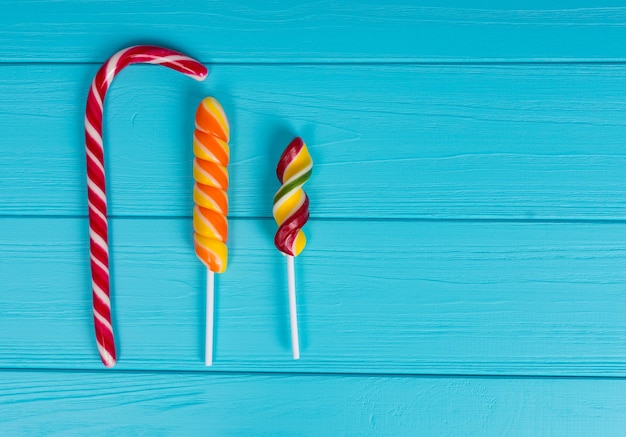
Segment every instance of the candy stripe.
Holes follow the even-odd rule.
[[[226,167],[218,163],[196,158],[194,161],[194,177],[197,182],[200,183],[211,186],[215,186],[225,191],[228,187],[228,173]]]
[[[227,142],[211,134],[196,130],[194,134],[194,155],[201,159],[217,162],[224,166],[228,164],[230,151]]]
[[[198,183],[196,183],[194,187],[194,202],[199,206],[211,209],[225,216],[228,214],[228,198],[225,191],[218,188]]]
[[[226,244],[219,240],[212,238],[208,238],[196,233],[194,235],[194,246],[197,256],[201,259],[204,264],[213,266],[216,272],[224,271],[226,268],[226,264],[224,264],[227,260],[228,250]]]
[[[279,189],[275,196],[274,210],[276,211],[282,205],[293,196],[301,196],[303,192],[302,192],[301,188],[305,182],[309,179],[312,172],[310,168],[301,174],[296,175],[293,179],[288,180],[288,182]]]
[[[306,146],[301,138],[297,137],[292,141],[284,151],[279,160],[277,167],[276,173],[278,178],[281,183],[284,183],[284,176],[286,172],[289,165],[293,165],[293,163],[298,155],[303,149]]]
[[[309,218],[309,200],[305,193],[304,201],[298,209],[283,222],[279,227],[274,240],[276,247],[282,252],[288,255],[297,256],[302,250],[306,241],[302,230],[301,230],[308,220]],[[301,246],[297,245],[297,239],[299,238],[303,239]]]
[[[230,140],[230,131],[228,121],[224,111],[222,107],[216,99],[208,97],[204,99],[201,103],[196,114],[196,129],[202,132],[209,133],[227,142]]]
[[[213,210],[199,206],[194,207],[194,231],[208,238],[213,238],[225,242],[228,236],[228,231],[227,220],[225,216]]]
[[[196,204],[193,214],[194,236],[194,246],[196,255],[206,266],[210,270],[217,273],[225,272],[227,265],[227,248],[225,243],[228,236],[228,225],[226,216],[228,212],[228,200],[226,192],[228,188],[228,172],[227,168],[230,152],[228,144],[230,136],[229,124],[223,109],[217,100],[211,97],[206,97],[200,104],[197,110],[195,119],[196,127],[194,134],[194,155],[193,174],[196,181],[193,197]]]
[[[279,227],[274,240],[276,246],[282,253],[292,256],[298,256],[306,244],[306,238],[302,230],[309,217],[309,199],[302,187],[310,177],[312,172],[312,160],[305,144],[301,138],[296,137],[287,147],[279,160],[277,167],[277,176],[282,185],[274,197],[273,214]]]
[[[134,63],[148,63],[162,65],[198,80],[204,80],[208,73],[206,68],[196,60],[172,50],[154,46],[135,46],[117,52],[98,70],[89,89],[85,118],[86,155],[87,169],[88,203],[90,234],[90,263],[91,267],[94,321],[97,346],[103,363],[109,368],[116,364],[116,353],[111,318],[110,288],[108,250],[108,238],[107,207],[103,142],[102,133],[103,105],[106,93],[116,75],[125,67]]]

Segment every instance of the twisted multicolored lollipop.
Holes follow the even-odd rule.
[[[230,137],[230,131],[227,118],[222,107],[216,99],[207,96],[200,104],[196,113],[193,145],[195,158],[193,174],[196,182],[193,193],[195,205],[193,216],[195,253],[207,268],[206,324],[205,363],[208,366],[212,365],[214,299],[214,273],[222,273],[226,270],[228,253],[226,243],[228,232],[227,214],[228,210],[228,199],[226,191],[229,183],[227,167],[229,162],[230,150],[228,144]]]
[[[300,255],[306,244],[306,238],[302,228],[309,219],[309,199],[302,187],[311,175],[313,162],[306,145],[301,138],[296,137],[287,147],[279,159],[277,173],[281,186],[274,198],[273,215],[279,227],[275,237],[275,246],[287,257],[289,301],[293,359],[299,359],[300,355],[299,348],[296,298],[294,257]]]

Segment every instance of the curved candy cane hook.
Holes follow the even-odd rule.
[[[106,189],[105,185],[104,154],[102,134],[103,104],[106,93],[116,75],[128,65],[135,63],[147,63],[165,66],[200,81],[204,80],[208,74],[207,68],[195,60],[181,53],[169,49],[153,46],[134,46],[122,50],[113,55],[99,70],[94,78],[89,91],[86,110],[85,125],[87,169],[88,204],[93,307],[95,332],[98,351],[105,366],[113,367],[117,361],[111,317],[109,258],[108,260],[108,233]]]

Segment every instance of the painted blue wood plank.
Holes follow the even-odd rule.
[[[273,169],[281,150],[295,133],[307,140],[315,161],[314,175],[306,187],[312,199],[311,210],[315,218],[391,218],[626,219],[626,164],[624,104],[626,100],[626,69],[623,65],[503,66],[242,66],[215,66],[207,83],[201,85],[170,71],[155,67],[131,67],[118,78],[107,101],[106,132],[111,214],[119,216],[189,216],[192,208],[191,139],[194,109],[203,96],[211,93],[221,99],[232,121],[231,215],[239,217],[271,217],[271,199],[278,185]],[[86,215],[86,203],[82,123],[86,90],[97,65],[83,66],[5,66],[0,69],[0,127],[0,215]]]
[[[196,373],[166,373],[50,372],[2,371],[0,375],[0,422],[6,435],[16,436],[47,435],[151,435],[292,435],[315,436],[338,435],[450,436],[467,435],[484,436],[503,435],[512,436],[545,435],[586,436],[590,435],[621,436],[626,425],[626,407],[623,394],[626,388],[624,379],[552,379],[323,376],[216,375]]]
[[[232,220],[229,270],[218,278],[215,367],[203,368],[203,268],[192,252],[190,220],[113,219],[111,241],[115,326],[119,337],[119,369],[278,371],[303,372],[568,375],[626,375],[626,296],[626,228],[625,224],[572,223],[395,222],[313,221],[308,227],[309,244],[297,263],[302,359],[295,363],[290,353],[284,261],[271,243],[275,226],[271,220]],[[87,249],[87,227],[85,219],[1,219],[0,224],[0,331],[0,366],[27,368],[101,368],[93,337]]]
[[[621,435],[626,424],[622,379],[544,378],[414,377],[419,373],[476,375],[626,375],[625,292],[626,220],[623,106],[626,72],[621,64],[583,65],[587,61],[624,62],[626,7],[619,1],[577,1],[558,8],[538,1],[504,5],[482,0],[468,7],[457,0],[382,3],[335,1],[219,4],[215,2],[10,1],[0,5],[0,367],[0,375],[0,424],[5,435],[196,435],[210,432],[221,435]],[[102,370],[93,341],[86,238],[85,204],[82,126],[85,92],[98,63],[126,44],[147,42],[174,46],[211,63],[212,77],[202,85],[157,68],[131,68],[113,87],[107,113],[111,212],[122,219],[112,220],[114,307],[120,358],[116,371]],[[216,366],[203,368],[203,270],[191,251],[189,143],[194,105],[211,92],[223,101],[233,123],[231,266],[218,280]],[[299,299],[303,361],[290,360],[284,266],[271,241],[274,223],[265,219],[276,183],[272,170],[281,147],[296,133],[306,137],[316,159],[316,172],[307,189],[314,201],[309,246],[298,261]],[[551,223],[524,219],[558,219]]]
[[[538,1],[510,2],[504,3],[491,0],[474,1],[471,5],[459,0],[431,1],[398,0],[383,3],[373,0],[359,2],[358,6],[347,0],[258,2],[250,0],[233,3],[194,0],[183,4],[166,1],[147,2],[131,1],[50,2],[45,0],[12,0],[3,2],[0,18],[0,62],[101,62],[113,52],[130,43],[149,42],[171,45],[186,50],[207,62],[306,62],[355,60],[409,62],[521,60],[624,60],[623,46],[626,41],[626,10],[622,1],[612,0],[593,1],[585,0],[570,1],[565,5],[553,5]]]

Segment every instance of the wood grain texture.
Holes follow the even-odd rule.
[[[262,375],[212,375],[196,373],[42,372],[4,371],[0,373],[2,392],[0,399],[3,433],[13,436],[51,435],[78,436],[133,435],[138,436],[221,435],[292,436],[341,435],[351,436],[374,435],[411,436],[505,435],[509,436],[550,435],[585,436],[592,435],[621,436],[626,425],[624,395],[626,381],[606,379],[531,379],[501,378],[389,377]]]
[[[279,184],[273,171],[281,151],[295,134],[303,135],[315,160],[313,176],[307,185],[313,218],[422,218],[626,220],[626,164],[624,102],[626,98],[626,67],[622,65],[510,66],[246,66],[215,66],[207,82],[202,85],[159,67],[131,67],[117,79],[106,103],[105,137],[111,214],[115,216],[190,216],[192,208],[191,140],[194,108],[204,95],[213,94],[222,101],[232,123],[231,217],[271,217],[271,199]],[[3,102],[0,112],[0,215],[86,215],[83,121],[86,90],[97,66],[4,66],[0,68],[0,92]]]
[[[567,375],[626,375],[626,337],[625,304],[626,224],[398,222],[313,221],[307,228],[310,243],[297,261],[302,361],[291,361],[284,261],[271,243],[275,225],[271,220],[232,220],[229,271],[218,277],[215,370],[372,373]],[[5,289],[0,298],[0,329],[6,339],[0,343],[0,366],[27,368],[101,368],[92,334],[86,219],[1,219],[0,224],[0,281]],[[191,220],[115,219],[111,226],[114,323],[118,333],[119,369],[202,370],[204,269],[192,252]]]
[[[57,435],[378,435],[401,436],[515,435],[620,436],[626,428],[626,268],[626,124],[624,116],[626,97],[626,8],[622,0],[573,0],[565,6],[536,1],[512,2],[441,0],[339,1],[140,1],[6,0],[0,7],[0,372],[0,435]],[[86,91],[100,63],[120,48],[139,43],[160,44],[184,51],[208,64],[212,75],[201,84],[159,67],[132,66],[115,81],[106,104],[105,136],[110,203],[114,317],[120,362],[112,371],[102,369],[94,342],[88,263],[83,122]],[[204,269],[193,253],[191,237],[191,137],[194,108],[205,95],[215,95],[224,105],[232,124],[230,267],[218,277],[215,367],[203,367]],[[280,152],[294,134],[305,137],[315,161],[314,175],[305,187],[313,202],[308,245],[297,264],[302,361],[291,361],[284,261],[272,244],[271,199],[279,184],[273,172]]]
[[[131,43],[159,43],[185,49],[205,62],[315,62],[350,61],[383,62],[501,61],[624,60],[623,44],[626,40],[626,10],[622,1],[608,0],[597,1],[587,0],[569,1],[565,7],[534,1],[501,3],[490,0],[473,1],[471,6],[460,0],[431,1],[396,0],[386,4],[373,0],[359,2],[358,7],[348,0],[257,2],[252,0],[227,2],[193,0],[179,4],[164,0],[152,2],[130,1],[51,2],[44,0],[12,0],[3,2],[0,18],[0,62],[102,62],[113,52]]]

